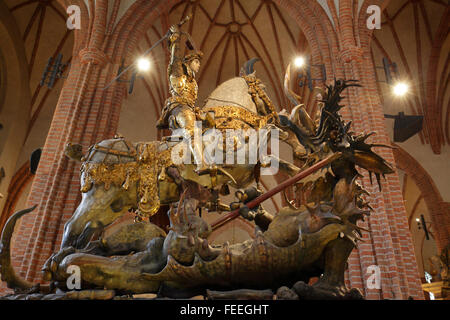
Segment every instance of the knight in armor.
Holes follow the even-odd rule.
[[[175,25],[170,28],[170,35],[168,39],[168,43],[170,54],[170,60],[167,72],[168,73],[169,89],[171,96],[167,99],[160,118],[157,123],[157,129],[170,129],[172,132],[177,129],[185,129],[186,138],[191,141],[194,136],[194,129],[196,120],[201,120],[200,109],[195,105],[197,100],[198,90],[198,86],[195,77],[199,70],[203,53],[200,51],[196,51],[183,57],[181,46],[181,33],[178,26]],[[195,152],[193,152],[196,159],[197,164],[202,164],[201,156],[202,152],[200,147],[194,146]]]
[[[169,87],[171,96],[167,99],[163,110],[162,115],[157,124],[158,129],[173,129],[184,128],[191,130],[196,119],[195,114],[197,111],[195,105],[197,99],[198,87],[195,77],[199,70],[203,53],[199,51],[193,53],[182,57],[182,51],[180,46],[181,38],[181,34],[177,26],[171,26],[170,31],[169,42],[170,60],[167,72],[168,73]]]

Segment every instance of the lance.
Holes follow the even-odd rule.
[[[144,52],[142,56],[146,56],[148,54],[163,41],[169,37],[171,34],[169,30],[162,38],[157,41],[148,49]],[[107,86],[102,89],[105,90],[110,87],[112,83],[113,83],[117,80],[127,71],[132,67],[135,65],[131,64],[119,73]],[[191,16],[187,15],[178,25],[178,27],[180,27],[185,23],[190,20]]]
[[[338,152],[333,154],[310,167],[304,170],[270,190],[247,203],[246,206],[250,209],[258,206],[259,204],[292,185],[304,178],[323,168],[324,167],[340,157],[343,153]],[[240,216],[239,209],[236,209],[228,214],[212,223],[211,225],[212,231],[220,227],[234,219]]]

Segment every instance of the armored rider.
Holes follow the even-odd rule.
[[[169,88],[171,96],[167,99],[160,118],[157,123],[157,129],[169,129],[172,131],[178,129],[185,129],[186,138],[191,141],[190,137],[194,137],[195,120],[201,119],[199,108],[195,106],[198,93],[198,86],[195,77],[199,70],[203,53],[200,51],[196,51],[183,57],[180,43],[182,34],[179,29],[179,26],[174,25],[170,29],[170,34],[168,39],[170,55],[170,60],[167,72],[168,74]],[[197,164],[201,164],[201,147],[190,144],[195,148],[194,156]]]

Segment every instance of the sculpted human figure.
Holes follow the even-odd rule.
[[[184,138],[191,142],[193,138],[196,119],[200,118],[200,109],[195,105],[198,97],[198,86],[195,77],[199,71],[203,54],[200,50],[182,57],[181,45],[180,47],[182,33],[177,25],[170,27],[169,45],[170,55],[170,60],[167,72],[170,92],[171,96],[167,99],[160,118],[157,123],[157,129],[169,129],[172,131],[179,129],[185,129],[184,134]],[[202,163],[201,157],[202,151],[200,145],[194,141],[193,147],[196,152],[193,152],[197,165]]]

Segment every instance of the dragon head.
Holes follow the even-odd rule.
[[[342,157],[332,163],[332,170],[338,179],[346,177],[348,183],[354,177],[359,175],[356,166],[368,170],[371,181],[374,173],[381,191],[381,186],[380,177],[394,172],[393,167],[371,149],[375,147],[382,147],[393,148],[392,146],[377,144],[370,144],[365,141],[375,133],[356,135],[350,131],[351,121],[345,122],[342,118],[339,112],[343,107],[340,103],[344,98],[341,94],[346,89],[350,87],[361,87],[356,80],[335,80],[334,84],[327,86],[326,90],[322,91],[322,99],[320,100],[322,107],[319,112],[320,116],[312,129],[305,130],[305,123],[311,123],[309,115],[305,114],[306,111],[301,108],[294,108],[295,115],[291,114],[290,119],[291,127],[297,128],[296,133],[298,139],[313,156],[313,158],[321,158],[316,155],[331,152],[342,152]]]

